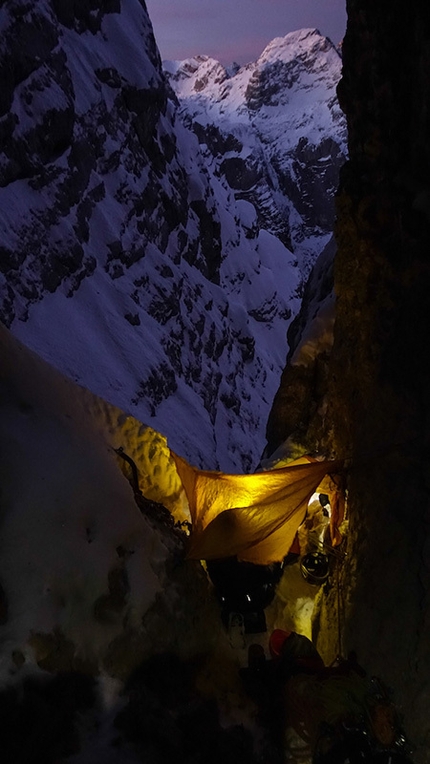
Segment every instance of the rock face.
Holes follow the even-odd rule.
[[[280,386],[275,396],[266,429],[267,439],[266,455],[272,454],[280,448],[284,457],[309,453],[320,449],[322,440],[326,446],[326,400],[329,382],[329,364],[333,343],[333,334],[335,315],[335,299],[333,285],[333,262],[336,250],[336,241],[332,238],[316,261],[304,288],[301,308],[288,330],[289,353],[287,359],[287,364],[282,374]]]
[[[149,22],[142,12],[138,21],[138,33],[126,64],[121,59],[121,28],[118,24],[120,3],[92,3],[91,10],[65,3],[12,3],[7,3],[2,16],[2,69],[5,79],[2,89],[1,120],[2,144],[0,183],[3,207],[1,269],[9,278],[2,291],[1,320],[10,325],[14,317],[25,318],[30,303],[40,298],[42,291],[54,292],[62,284],[69,295],[76,290],[84,277],[92,273],[97,263],[94,247],[95,208],[108,195],[111,199],[111,215],[121,202],[120,185],[107,191],[105,185],[115,169],[122,165],[122,181],[134,174],[139,177],[144,166],[155,164],[149,173],[154,190],[162,191],[155,179],[166,167],[165,153],[170,139],[170,153],[174,152],[174,138],[165,134],[165,149],[161,151],[162,136],[158,125],[160,114],[166,112],[167,100],[161,85],[158,57]],[[129,200],[130,242],[124,246],[105,237],[104,247],[110,246],[107,270],[118,274],[122,264],[128,264],[138,256],[135,242],[142,217],[136,194]],[[140,53],[136,47],[140,36],[145,42],[145,68],[139,72]],[[110,68],[103,66],[108,48],[112,54]],[[121,134],[125,142],[114,147],[114,140]],[[137,127],[141,113],[145,113],[145,125]],[[178,201],[170,203],[180,217]],[[131,122],[137,129],[129,130]]]
[[[428,144],[430,90],[428,49],[429,33],[427,10],[422,6],[415,7],[406,20],[398,6],[386,16],[383,8],[367,8],[363,2],[351,3],[349,29],[345,43],[345,74],[340,93],[349,123],[351,162],[343,175],[339,205],[338,256],[335,285],[339,297],[333,361],[340,373],[334,390],[338,405],[332,407],[337,447],[354,454],[351,476],[351,515],[357,528],[366,527],[365,538],[357,537],[357,586],[353,597],[348,636],[379,670],[386,669],[389,681],[398,688],[412,738],[418,746],[416,761],[430,762],[430,732],[427,709],[430,680],[430,658],[427,635],[430,614],[428,550],[428,517],[429,474],[427,454],[429,427],[427,337],[430,320],[428,290],[430,285],[428,244],[430,231],[429,149]],[[404,53],[399,59],[399,45]]]
[[[344,636],[346,649],[354,648],[370,673],[379,674],[394,689],[414,750],[413,761],[430,762],[430,730],[427,710],[430,685],[428,628],[430,619],[428,547],[429,543],[428,512],[429,479],[428,454],[429,425],[427,339],[430,322],[428,294],[430,285],[428,245],[430,229],[429,149],[428,145],[430,89],[428,13],[423,4],[415,5],[405,17],[399,4],[369,4],[360,0],[350,0],[348,26],[343,48],[344,69],[338,95],[348,121],[350,158],[341,175],[336,237],[338,248],[334,269],[334,285],[337,298],[333,348],[326,364],[327,383],[323,400],[306,391],[320,417],[318,435],[313,434],[313,446],[347,458],[350,526],[348,557],[343,569],[343,592],[348,605]],[[272,444],[294,435],[288,425],[282,434],[279,430]],[[278,392],[278,405],[287,395]],[[315,416],[307,428],[311,433]]]
[[[296,292],[300,276],[293,255],[276,236],[263,228],[252,203],[235,199],[226,181],[209,173],[196,137],[177,120],[175,99],[166,83],[144,2],[83,3],[11,0],[3,5],[0,17],[1,40],[0,155],[0,318],[19,338],[75,380],[168,435],[173,448],[200,466],[248,471],[258,462],[264,438],[264,424],[286,351],[285,330],[297,304]]]
[[[209,168],[226,181],[238,199],[246,199],[255,205],[261,225],[276,234],[295,254],[303,274],[307,275],[316,257],[330,237],[334,219],[334,195],[338,182],[338,172],[346,157],[346,125],[336,97],[336,86],[340,78],[341,62],[340,55],[331,42],[314,29],[304,29],[271,41],[256,62],[229,73],[219,62],[206,56],[199,56],[180,62],[164,62],[165,70],[180,102],[182,118],[197,134]]]

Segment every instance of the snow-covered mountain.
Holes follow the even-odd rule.
[[[334,196],[338,182],[338,172],[346,157],[346,125],[336,97],[336,87],[340,78],[341,60],[339,53],[332,43],[315,29],[303,29],[272,40],[257,61],[240,68],[234,66],[227,70],[217,61],[206,56],[198,56],[182,61],[164,61],[164,67],[181,105],[181,117],[197,134],[210,172],[226,180],[237,198],[252,202],[257,210],[259,224],[274,233],[294,252],[303,276],[307,275],[315,259],[329,239],[334,219]]]
[[[286,328],[298,305],[297,289],[302,275],[288,246],[297,227],[309,231],[302,219],[285,226],[281,219],[285,205],[274,177],[271,203],[259,206],[258,196],[235,195],[228,172],[220,172],[208,159],[208,150],[177,117],[177,103],[165,80],[144,2],[93,2],[88,6],[39,0],[9,0],[0,13],[0,136],[0,318],[18,338],[75,380],[167,436],[171,447],[196,465],[233,471],[249,471],[257,464],[263,448],[266,421],[287,352]],[[273,146],[272,168],[281,150],[276,138],[275,95],[266,104],[267,84],[261,62],[267,59],[269,70],[308,66],[308,37],[323,40],[314,32],[296,34],[294,48],[298,63],[275,58],[286,46],[275,40],[262,56],[259,66],[229,79],[225,87],[247,81],[248,107],[267,128],[267,138]],[[326,50],[315,51],[311,68],[314,82],[315,61],[321,54],[320,83],[328,76],[329,88],[321,85],[312,110],[324,112],[324,127],[338,107],[323,103],[323,93],[334,95],[334,68],[327,65],[337,54],[327,42]],[[303,126],[303,151],[318,154],[317,165],[326,168],[327,150],[312,145],[312,135],[323,130]],[[257,146],[244,142],[258,164],[262,163],[262,127]],[[240,160],[236,143],[223,160],[231,171]],[[318,230],[303,244],[312,240],[324,242],[329,234]],[[280,103],[290,92],[277,80]],[[298,178],[297,159],[285,158],[285,174],[290,162]],[[300,98],[311,86],[310,82],[295,94]]]

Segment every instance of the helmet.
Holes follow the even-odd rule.
[[[272,658],[279,658],[281,654],[282,648],[286,640],[294,632],[280,629],[275,629],[272,633],[269,640],[269,648]]]
[[[329,560],[328,556],[320,552],[314,552],[308,554],[301,559],[300,568],[302,575],[308,583],[318,585],[320,585],[325,582],[328,577],[329,571]]]

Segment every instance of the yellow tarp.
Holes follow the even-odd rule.
[[[283,559],[290,549],[299,526],[303,521],[310,498],[328,474],[336,473],[341,468],[341,461],[309,461],[302,458],[283,468],[247,475],[233,475],[217,472],[198,470],[172,452],[176,467],[188,499],[192,522],[192,529],[188,557],[195,559],[214,559],[235,555],[241,560],[259,564],[269,564]]]

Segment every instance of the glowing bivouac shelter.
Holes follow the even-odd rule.
[[[343,492],[338,487],[336,476],[342,466],[342,461],[318,461],[304,456],[282,468],[246,475],[236,475],[199,470],[189,465],[184,459],[172,453],[181,480],[187,496],[192,522],[192,529],[188,556],[197,559],[215,559],[235,555],[241,560],[258,564],[268,564],[282,560],[288,553],[293,544],[298,529],[305,517],[309,500],[317,490],[329,494],[332,511],[330,524],[331,540],[334,547],[340,540],[338,527],[344,517]]]
[[[63,421],[65,416],[77,431],[98,442],[97,449],[109,451],[120,470],[124,464],[113,452],[121,450],[135,464],[138,476],[138,490],[147,498],[166,506],[176,520],[191,519],[191,530],[188,557],[196,559],[215,559],[235,555],[241,560],[263,565],[282,560],[291,548],[298,529],[305,517],[310,496],[317,490],[330,495],[331,515],[330,522],[331,542],[334,547],[340,540],[338,528],[343,518],[343,496],[337,477],[343,466],[342,461],[321,461],[305,456],[281,468],[252,474],[231,474],[197,469],[169,449],[166,438],[129,415],[65,378],[15,339],[4,327],[0,333],[0,341],[4,363],[2,375],[8,386],[31,403]]]

